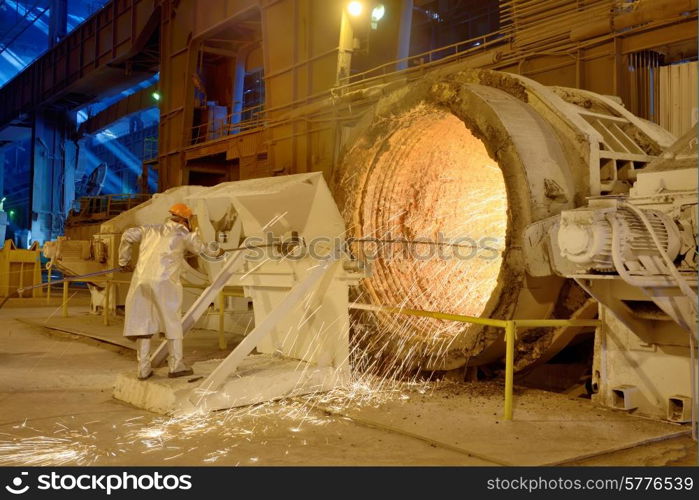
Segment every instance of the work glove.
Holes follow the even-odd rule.
[[[134,271],[134,269],[132,265],[128,264],[124,265],[119,266],[120,272],[129,273]]]

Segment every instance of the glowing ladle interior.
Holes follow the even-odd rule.
[[[363,283],[372,303],[477,316],[482,314],[497,284],[507,227],[507,202],[505,184],[501,170],[488,154],[484,145],[456,116],[446,112],[433,112],[420,115],[412,115],[387,139],[368,174],[359,208],[360,234],[368,237],[431,241],[438,244],[423,243],[412,245],[410,254],[401,251],[406,245],[398,244],[389,247],[393,256],[377,258],[373,264],[373,275]],[[379,326],[388,331],[393,339],[442,343],[466,328],[465,324],[409,316],[379,315]],[[448,246],[455,241],[459,246]]]

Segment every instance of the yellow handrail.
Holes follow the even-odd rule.
[[[485,318],[431,311],[426,311],[389,306],[380,306],[369,304],[353,303],[348,307],[351,309],[402,314],[474,324],[504,328],[505,332],[506,353],[505,358],[505,385],[504,420],[513,420],[514,350],[516,339],[516,331],[518,327],[597,327],[602,323],[598,320],[570,319],[514,319],[506,320]]]
[[[505,358],[505,383],[504,420],[513,420],[514,352],[517,328],[548,327],[597,327],[602,323],[598,320],[576,319],[512,319],[508,320],[478,317],[433,311],[428,311],[397,307],[358,303],[352,303],[348,306],[351,309],[409,315],[436,319],[503,328],[505,332],[506,353]],[[225,349],[225,339],[223,335],[223,298],[227,296],[244,297],[244,293],[239,291],[227,291],[223,290],[219,297],[219,346]],[[131,281],[121,280],[106,280],[106,293],[104,311],[104,324],[108,325],[108,313],[110,291],[109,287],[113,284],[129,284]],[[63,317],[67,316],[67,306],[68,286],[70,279],[63,282]],[[204,289],[208,287],[202,285],[188,284],[182,284],[185,288]]]

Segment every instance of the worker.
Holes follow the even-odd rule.
[[[167,340],[168,353],[169,377],[190,376],[194,371],[183,363],[183,334],[181,322],[182,288],[180,276],[186,253],[210,255],[210,251],[195,232],[191,231],[192,210],[184,203],[176,203],[169,209],[170,219],[163,224],[147,225],[131,228],[123,233],[119,249],[119,266],[124,273],[132,271],[131,259],[133,246],[139,244],[139,255],[125,303],[125,313],[124,336],[136,341],[138,368],[138,378],[143,381],[153,375],[150,359],[151,336],[163,332]]]

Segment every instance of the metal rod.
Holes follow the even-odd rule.
[[[210,304],[216,301],[217,296],[239,267],[243,262],[245,253],[239,252],[226,262],[207,289],[202,292],[182,318],[182,327],[183,335],[186,335],[200,317],[208,308]],[[151,362],[153,366],[160,366],[165,360],[168,353],[167,348],[167,342],[163,341],[156,349],[151,356]]]
[[[516,338],[516,331],[518,327],[598,327],[602,322],[598,320],[572,319],[536,319],[502,320],[474,317],[430,311],[423,311],[396,307],[357,303],[351,303],[348,308],[352,309],[403,314],[440,319],[505,328],[505,341],[506,345],[505,362],[505,387],[504,420],[513,420],[514,352]]]
[[[348,306],[351,309],[366,310],[370,311],[395,313],[439,319],[468,323],[499,327],[504,328],[508,322],[507,320],[494,319],[473,317],[469,316],[431,311],[424,311],[412,309],[377,305],[358,303],[352,303]]]
[[[207,397],[217,390],[229,375],[235,372],[242,360],[254,349],[256,345],[272,331],[280,319],[285,317],[292,309],[300,304],[323,279],[336,260],[329,258],[314,268],[288,292],[275,308],[249,333],[245,337],[231,353],[217,366],[201,384],[198,389],[191,394],[190,401],[196,406],[201,407]]]
[[[67,306],[68,300],[68,294],[69,280],[63,280],[62,306],[62,316],[67,318],[68,314]]]
[[[505,392],[504,415],[504,420],[513,420],[513,391],[514,369],[514,351],[516,332],[516,325],[515,321],[507,321],[505,328],[506,355]]]
[[[601,320],[568,319],[518,319],[514,321],[517,327],[596,327],[601,325]]]

